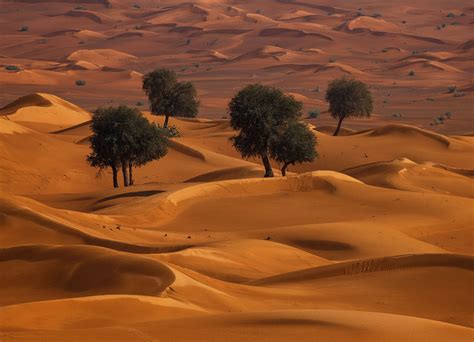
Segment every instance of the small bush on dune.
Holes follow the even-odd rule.
[[[457,87],[453,85],[449,85],[451,86],[448,86],[448,93],[454,93],[457,89]]]
[[[84,86],[86,85],[86,81],[84,80],[76,80],[75,83],[77,86]]]
[[[29,31],[29,27],[27,26],[24,26],[20,27],[19,31],[21,32],[25,32]]]
[[[5,70],[10,71],[20,71],[21,69],[17,66],[11,65],[7,65],[6,67],[5,65]]]
[[[315,109],[308,112],[308,114],[309,118],[313,119],[317,119],[318,118],[320,114],[320,110],[319,109]]]
[[[182,136],[179,130],[176,125],[171,125],[165,130],[168,138],[182,137],[180,136]]]
[[[415,76],[415,73],[412,69],[410,72],[409,70],[408,76],[412,76],[411,77]]]

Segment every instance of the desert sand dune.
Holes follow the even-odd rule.
[[[0,273],[0,341],[58,341],[286,341],[290,340],[379,341],[472,341],[474,336],[473,293],[474,124],[472,118],[472,6],[466,1],[452,3],[421,0],[392,2],[374,1],[243,1],[199,0],[183,1],[123,0],[0,1]],[[198,118],[169,118],[182,135],[169,140],[168,155],[134,170],[134,186],[113,189],[111,171],[94,169],[86,163],[91,135],[91,113],[99,106],[136,105],[148,120],[163,126],[163,116],[152,116],[141,88],[143,75],[157,67],[174,69],[181,80],[195,83],[201,104]],[[228,101],[239,89],[252,82],[275,86],[304,104],[302,119],[316,136],[318,157],[314,162],[288,166],[288,176],[281,177],[278,163],[272,162],[276,177],[263,179],[264,169],[259,158],[242,159],[229,140],[234,134],[227,110]],[[336,122],[330,115],[324,95],[330,81],[343,75],[366,82],[375,98],[372,118],[345,119],[339,136],[333,136]]]

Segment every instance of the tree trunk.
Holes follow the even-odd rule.
[[[165,118],[163,128],[167,129],[166,128],[168,127],[169,115],[165,115]]]
[[[133,174],[133,165],[132,161],[129,161],[129,186],[134,185]]]
[[[129,186],[128,174],[128,170],[127,169],[128,163],[126,161],[122,161],[121,165],[123,177],[123,182],[125,187]]]
[[[336,130],[333,135],[333,136],[337,136],[339,133],[343,119],[345,118],[343,117],[342,116],[339,120]]]
[[[113,174],[113,184],[114,188],[118,188],[119,187],[118,180],[118,174],[116,165],[111,165],[112,170]]]
[[[270,177],[274,177],[273,170],[270,161],[268,157],[268,153],[264,153],[261,157],[265,168],[265,174],[264,176],[265,178]]]
[[[283,178],[285,175],[286,177],[286,173],[287,167],[291,164],[289,163],[284,163],[284,164],[281,170]]]

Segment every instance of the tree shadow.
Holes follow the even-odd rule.
[[[136,197],[146,197],[165,192],[164,190],[144,190],[146,191],[127,192],[107,197],[101,199],[95,202],[94,204],[99,204],[107,201],[121,198]]]

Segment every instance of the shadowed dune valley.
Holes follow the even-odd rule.
[[[471,1],[239,0],[46,0],[0,0],[0,342],[29,341],[263,341],[474,342],[474,6]]]

